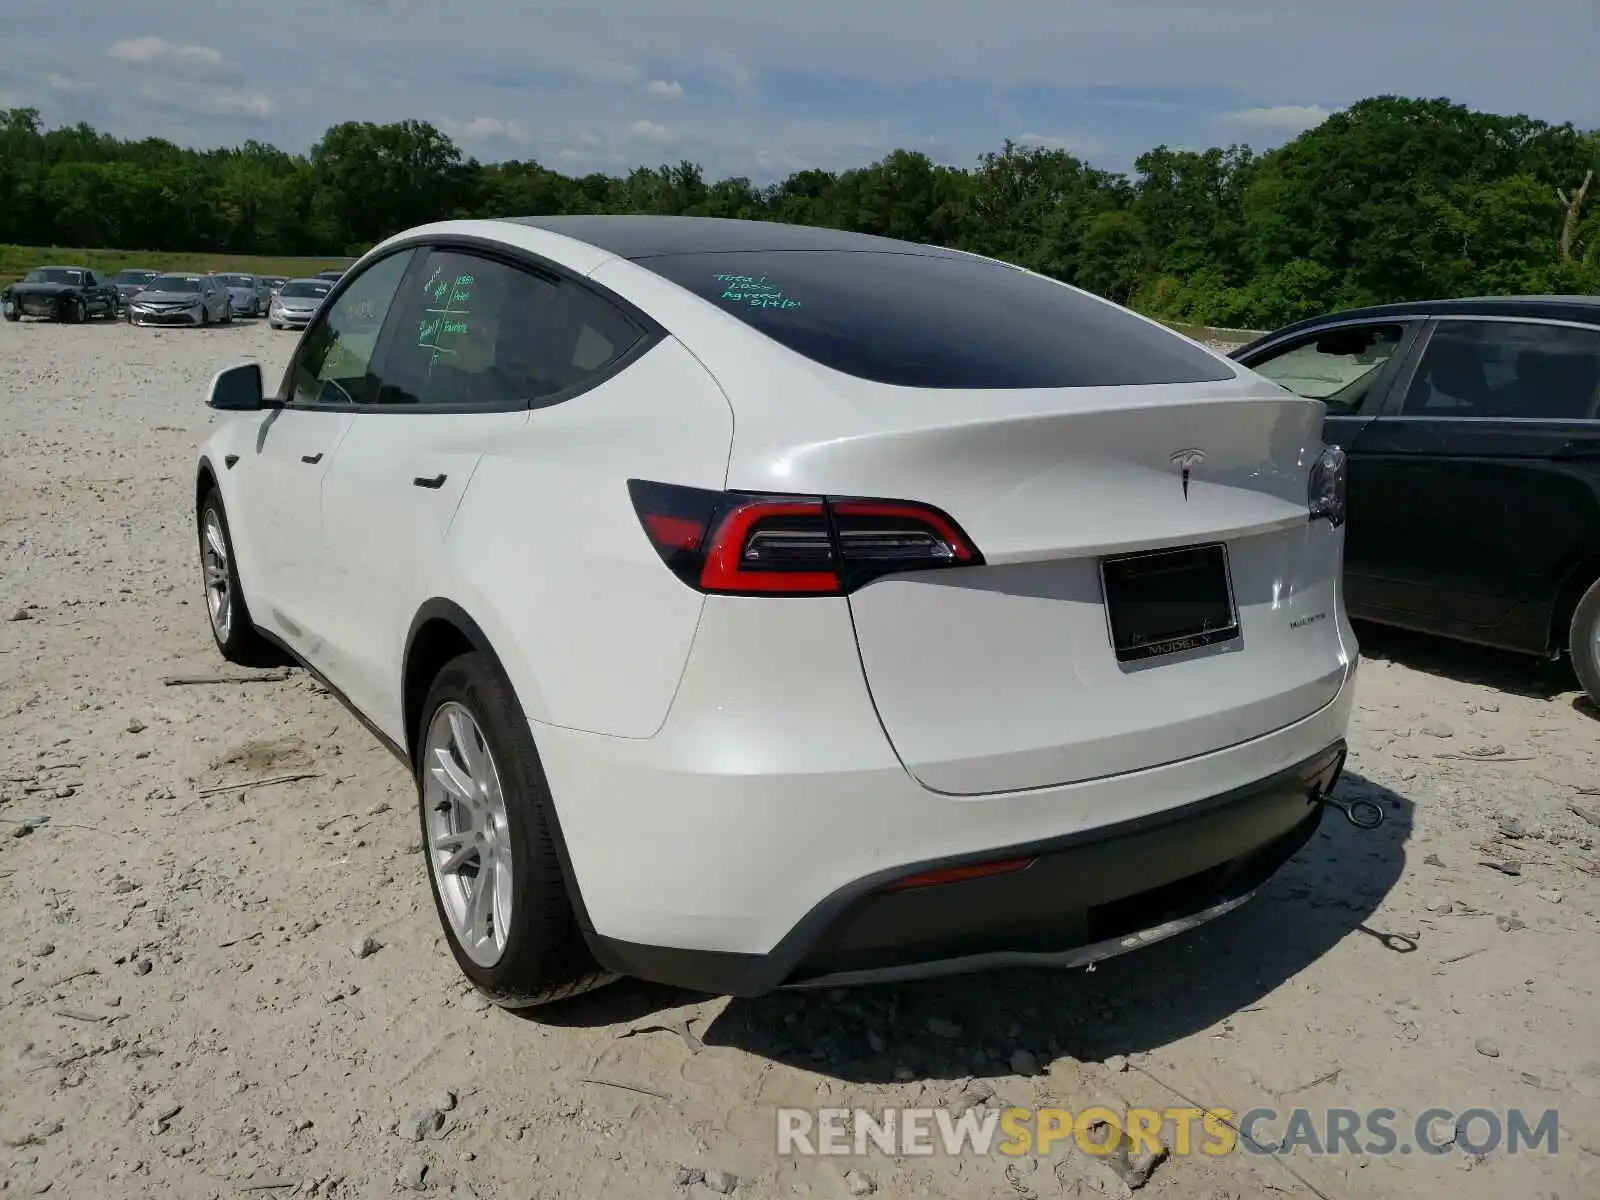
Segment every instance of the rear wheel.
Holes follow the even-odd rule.
[[[461,972],[494,1002],[506,1008],[524,1008],[574,995],[609,982],[612,976],[596,967],[579,932],[555,846],[551,797],[534,742],[513,689],[500,670],[484,655],[469,652],[448,662],[435,678],[424,704],[420,744],[416,757],[423,848],[438,915]]]
[[[1576,606],[1569,631],[1569,650],[1575,673],[1592,703],[1600,708],[1600,579],[1592,584]]]
[[[281,664],[284,656],[256,631],[241,589],[226,517],[219,492],[214,488],[208,492],[199,509],[199,549],[207,612],[215,642],[225,660],[241,665],[260,666]]]

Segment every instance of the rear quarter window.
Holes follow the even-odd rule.
[[[710,252],[640,258],[636,262],[731,314],[791,350],[825,366],[865,380],[898,386],[939,389],[1022,389],[1200,383],[1234,378],[1231,366],[1179,336],[1087,294],[1001,264],[940,252],[829,251]]]

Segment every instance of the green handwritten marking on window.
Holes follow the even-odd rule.
[[[725,301],[741,304],[755,308],[792,309],[803,307],[802,302],[786,296],[782,289],[766,276],[755,276],[739,274],[718,274],[712,278],[723,287],[720,298]]]
[[[470,304],[475,277],[466,272],[447,280],[442,278],[442,267],[436,267],[423,291],[438,305],[427,307],[418,325],[417,349],[428,352],[430,366],[444,355],[455,353],[455,349],[444,343],[445,339],[463,336],[469,332]]]

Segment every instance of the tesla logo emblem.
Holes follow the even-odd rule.
[[[1170,456],[1170,463],[1180,471],[1184,498],[1188,497],[1191,472],[1205,460],[1205,453],[1196,447],[1177,451]]]

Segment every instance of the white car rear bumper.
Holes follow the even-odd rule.
[[[671,712],[660,732],[648,740],[608,737],[534,722],[533,731],[554,796],[584,928],[603,964],[619,971],[710,990],[752,995],[784,985],[933,974],[997,961],[1081,961],[1083,949],[1217,909],[1248,893],[1310,837],[1323,810],[1310,795],[1329,786],[1341,766],[1355,673],[1352,662],[1332,703],[1284,728],[1227,748],[1146,769],[1062,786],[962,798],[933,792],[906,773],[879,725],[852,637],[840,636],[839,611],[829,601],[711,599]],[[906,891],[885,891],[897,877],[1014,856],[1036,860],[1019,872]],[[751,637],[764,607],[790,605],[782,640]],[[698,652],[707,645],[761,647],[745,657]]]

